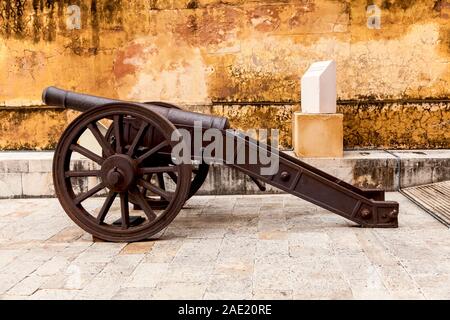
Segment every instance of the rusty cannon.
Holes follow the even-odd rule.
[[[195,156],[205,150],[207,142],[197,145],[182,135],[181,131],[192,133],[196,130],[195,123],[200,123],[200,130],[217,129],[225,139],[233,140],[233,144],[224,146],[223,153],[214,153],[215,158],[249,176],[262,191],[266,183],[344,217],[364,227],[377,227],[390,228],[398,226],[398,202],[385,201],[383,190],[362,190],[291,156],[268,147],[263,150],[278,161],[277,171],[262,174],[263,163],[249,161],[249,156],[244,156],[244,161],[229,162],[219,158],[232,149],[235,160],[239,154],[249,155],[251,151],[260,151],[263,145],[256,140],[229,130],[228,118],[185,111],[174,105],[162,102],[137,103],[110,99],[72,92],[49,86],[43,93],[43,102],[48,105],[72,109],[82,112],[63,132],[54,154],[53,173],[55,192],[63,208],[71,219],[80,227],[97,238],[110,241],[137,241],[149,238],[167,227],[181,210],[185,202],[197,192],[207,177],[209,164]],[[97,152],[79,143],[81,137],[88,132],[99,145]],[[173,151],[180,144],[192,153],[182,155],[192,161],[178,162]],[[88,158],[89,165],[80,166],[79,161]],[[101,206],[98,205],[98,195],[104,195]],[[86,189],[86,180],[91,181],[91,185]],[[89,202],[96,199],[96,206]]]

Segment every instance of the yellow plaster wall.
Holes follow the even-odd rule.
[[[311,62],[324,59],[333,59],[337,61],[338,100],[371,100],[450,99],[450,2],[445,0],[380,0],[374,1],[315,0],[255,1],[233,0],[172,0],[164,1],[80,0],[76,1],[36,0],[0,0],[0,108],[39,106],[42,89],[48,85],[117,98],[135,100],[163,100],[206,109],[219,110],[209,106],[236,102],[252,104],[258,109],[261,102],[274,104],[261,119],[293,109],[300,99],[300,77]],[[381,29],[368,29],[366,6],[376,4],[381,10]],[[226,110],[233,110],[234,125],[243,128],[256,123],[244,109],[233,106]],[[81,11],[81,29],[68,30],[68,5],[78,5]],[[44,136],[41,141],[22,145],[27,148],[50,146],[56,137]],[[448,103],[444,103],[444,108],[437,123],[448,130]],[[363,136],[345,140],[360,142],[348,146],[365,146],[372,137]],[[0,148],[15,148],[21,146],[10,142],[3,133]],[[371,127],[362,129],[349,125],[344,133],[370,132]],[[343,121],[348,124],[370,126],[371,122],[355,121],[348,118]],[[268,121],[273,126],[285,126],[285,119]],[[53,133],[58,136],[60,127],[49,122]],[[292,104],[279,112],[271,110],[284,104]],[[32,127],[34,122],[26,122],[23,127]],[[285,137],[284,144],[290,145],[289,137]],[[408,147],[421,146],[413,141]],[[448,146],[448,139],[439,143]]]

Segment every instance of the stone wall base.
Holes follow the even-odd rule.
[[[433,150],[395,151],[391,153],[384,151],[344,151],[344,158],[303,158],[302,160],[323,170],[345,181],[363,188],[378,188],[392,191],[402,187],[406,187],[435,182],[450,180],[450,150]],[[53,152],[0,152],[0,198],[53,197],[54,193],[52,178],[52,162]],[[254,183],[242,173],[223,165],[212,165],[209,175],[198,194],[254,194],[260,192]],[[266,193],[281,193],[283,192],[268,185]],[[86,189],[94,185],[96,181],[87,181],[82,186]],[[80,164],[87,167],[90,162],[86,160],[80,160]],[[292,156],[294,152],[289,152]]]

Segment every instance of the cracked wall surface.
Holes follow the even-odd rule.
[[[359,102],[355,104],[338,105],[338,112],[344,113],[344,145],[353,148],[363,147],[370,148],[397,148],[407,149],[412,147],[428,149],[435,148],[450,148],[450,103],[446,102],[423,102],[419,103],[407,102],[386,102],[382,104],[378,104],[363,102]]]
[[[0,149],[51,148],[68,120],[65,112],[27,109],[26,113],[34,116],[20,117],[23,108],[41,105],[40,97],[43,88],[49,85],[115,98],[135,100],[163,100],[181,104],[187,108],[229,116],[233,126],[242,129],[253,127],[281,128],[282,147],[290,147],[290,125],[292,112],[300,107],[300,77],[313,61],[333,58],[337,63],[337,91],[341,110],[344,114],[344,141],[346,147],[435,148],[449,148],[450,62],[450,0],[381,0],[377,1],[297,0],[272,1],[216,0],[125,1],[119,0],[45,0],[0,0],[0,78],[0,118],[10,123],[0,125]],[[381,10],[380,29],[369,28],[367,7],[374,4]],[[37,115],[59,113],[58,121],[44,121]],[[26,131],[38,126],[46,133],[30,138]],[[78,5],[80,15],[76,18],[69,5]]]

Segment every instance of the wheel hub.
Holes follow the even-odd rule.
[[[137,168],[132,158],[128,156],[121,154],[117,154],[107,158],[103,163],[101,169],[101,174],[102,180],[109,189],[116,192],[122,192],[128,190],[133,183],[134,183],[137,172]]]

